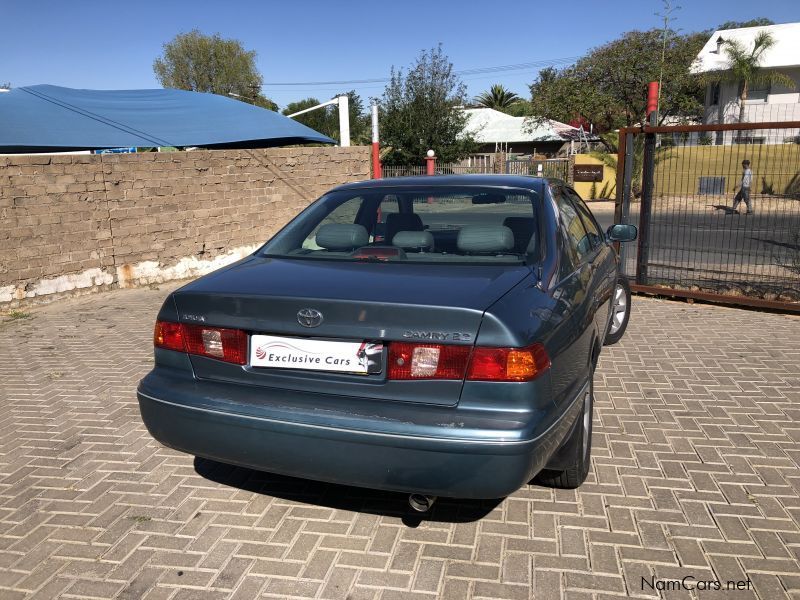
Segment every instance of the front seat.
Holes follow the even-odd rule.
[[[390,213],[386,215],[384,240],[390,245],[396,234],[401,231],[423,231],[424,229],[421,218],[416,213]]]

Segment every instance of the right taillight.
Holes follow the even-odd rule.
[[[195,355],[208,357],[235,364],[244,365],[247,361],[247,334],[242,330],[175,323],[164,321],[157,321],[154,334],[154,343],[156,347],[185,352]]]
[[[419,344],[400,342],[394,342],[389,345],[388,379],[393,380],[462,379],[477,381],[520,382],[533,380],[550,367],[550,360],[543,345],[539,343],[525,348],[515,348],[471,347],[440,344]]]
[[[525,348],[502,348],[476,347],[473,351],[467,373],[467,380],[484,381],[529,381],[537,377],[550,367],[550,361],[543,344],[538,343]]]

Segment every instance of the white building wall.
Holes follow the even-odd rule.
[[[749,99],[746,103],[744,122],[800,121],[800,66],[777,69],[791,78],[795,83],[794,89],[779,85],[773,85],[766,99]],[[739,123],[739,100],[737,83],[723,83],[720,88],[719,104],[711,105],[711,86],[707,86],[704,124]],[[767,137],[766,143],[783,143],[783,138],[774,132],[755,132],[751,135]],[[725,132],[723,136],[717,136],[713,143],[731,143],[737,132]]]

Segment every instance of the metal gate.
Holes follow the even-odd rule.
[[[623,128],[619,140],[616,221],[636,224],[639,228],[638,244],[621,245],[622,268],[636,291],[795,311],[800,312],[800,122]],[[745,173],[742,161],[749,161],[750,175]],[[742,194],[743,177],[751,186]]]
[[[556,178],[568,181],[571,162],[569,158],[559,158],[555,159],[531,159],[517,160],[513,159],[505,161],[505,174],[549,177]]]

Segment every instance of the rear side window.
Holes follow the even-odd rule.
[[[572,202],[581,216],[586,230],[593,247],[597,248],[603,243],[604,237],[598,224],[585,202],[579,197],[577,193],[570,189],[564,189],[565,193]]]
[[[592,252],[592,243],[575,206],[565,195],[561,186],[554,186],[551,190],[559,210],[562,232],[567,252],[576,266]]]

